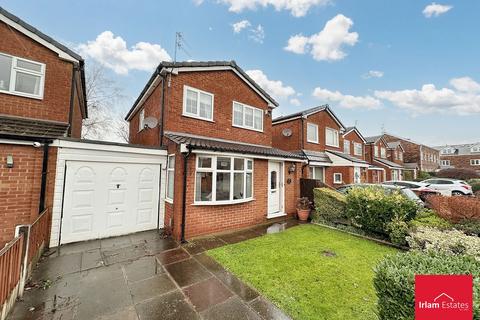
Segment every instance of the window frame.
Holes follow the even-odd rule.
[[[344,174],[340,173],[337,172],[333,174],[333,183],[336,184],[342,184],[343,182],[343,175]],[[336,179],[339,175],[340,179]]]
[[[443,166],[449,166],[451,165],[451,161],[449,160],[440,160],[441,163],[439,163]]]
[[[214,122],[214,94],[209,92],[204,91],[187,85],[184,85],[183,92],[182,112],[182,116],[188,117],[201,120],[210,122]],[[203,94],[202,93],[210,96],[212,101],[211,108],[211,119],[200,116],[200,94]],[[187,94],[188,90],[193,91],[197,93],[197,113],[195,114],[192,113],[188,113],[186,109],[187,107]]]
[[[145,110],[143,107],[139,112],[139,120],[138,124],[139,124],[138,132],[140,132],[145,129],[145,121],[144,123],[145,117]]]
[[[328,127],[326,127],[325,130],[325,144],[326,146],[337,147],[338,149],[340,141],[339,140],[339,131],[335,129]],[[328,141],[328,132],[331,131],[335,134],[334,137],[336,137],[336,144],[329,144]]]
[[[473,166],[480,166],[480,159],[470,159],[470,165]]]
[[[325,182],[325,167],[319,166],[309,166],[309,177],[310,179],[321,180],[323,182]],[[316,176],[315,171],[316,168],[320,168],[322,171],[322,179],[318,179],[318,178],[314,176]]]
[[[386,159],[387,155],[387,149],[385,147],[381,147],[380,150],[380,158],[385,159]]]
[[[175,177],[175,163],[176,155],[174,154],[169,154],[168,156],[167,154],[166,174],[166,185],[165,200],[170,203],[173,203],[174,199],[175,189],[175,179],[174,179],[170,182],[169,175],[169,171],[173,172],[173,177]],[[169,183],[173,183],[173,193],[170,198],[168,193],[170,188],[169,187]],[[173,163],[173,167],[171,169],[170,167],[170,163]],[[170,159],[174,158],[173,159],[173,160]]]
[[[343,152],[344,153],[350,155],[351,153],[350,141],[346,139],[344,139]],[[348,144],[348,153],[346,152],[345,151],[346,148]]]
[[[12,58],[12,62],[10,70],[10,81],[8,90],[0,89],[0,93],[15,95],[34,99],[43,100],[44,96],[44,92],[46,71],[46,64],[44,63],[28,59],[11,55],[0,51],[0,55]],[[19,91],[15,91],[16,81],[16,76],[18,72],[34,76],[40,77],[39,90],[39,95],[26,93]],[[17,61],[20,60],[35,64],[40,65],[42,71],[38,72],[34,71],[17,66]]]
[[[227,155],[197,154],[195,161],[194,197],[193,202],[194,205],[224,205],[248,202],[255,200],[254,195],[254,159],[252,158]],[[208,172],[212,173],[212,200],[206,201],[198,200],[196,199],[197,185],[197,173]],[[217,173],[230,173],[230,181],[229,200],[216,200],[217,192],[216,185]],[[234,193],[234,181],[235,173],[243,173],[243,188],[245,197],[242,199],[233,199]],[[230,158],[230,169],[217,169],[217,162],[218,158]],[[211,158],[211,164],[210,168],[199,168],[199,158]],[[246,198],[247,178],[247,174],[251,174],[252,178],[251,187],[252,188],[250,197]],[[234,165],[236,159],[244,159],[244,170],[235,170]],[[248,164],[250,160],[252,165],[251,169],[248,169]]]
[[[259,108],[239,102],[234,100],[233,102],[232,100],[232,127],[234,127],[255,131],[260,132],[264,132],[264,110],[260,108]],[[242,125],[235,124],[234,118],[235,116],[235,104],[242,106]],[[246,116],[245,109],[252,109],[253,113],[253,120],[252,125],[251,127],[246,125],[245,124],[245,118]],[[261,117],[261,129],[259,129],[255,128],[255,111],[260,111]]]
[[[362,156],[363,154],[363,145],[361,143],[355,142],[354,143],[354,155],[357,156]],[[357,149],[358,145],[360,147],[359,151],[361,152],[357,153]]]
[[[318,144],[319,142],[319,126],[316,124],[309,122],[307,122],[307,142],[312,143]],[[311,127],[315,128],[316,136],[316,140],[314,140],[310,139],[308,134],[309,130],[309,127]]]
[[[471,153],[480,153],[480,146],[472,146],[470,150]]]
[[[374,148],[374,157],[377,157],[378,159],[379,155],[379,146],[375,145]]]

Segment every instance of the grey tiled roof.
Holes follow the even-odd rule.
[[[328,150],[328,152],[335,154],[335,155],[347,160],[357,163],[368,164],[368,162],[364,160],[356,158],[356,157],[346,154],[342,152],[336,151]]]
[[[388,147],[394,149],[401,145],[400,141],[396,141],[392,142],[387,142]]]
[[[449,147],[455,149],[455,153],[453,154],[446,154],[441,156],[456,155],[479,155],[479,152],[475,153],[471,152],[471,148],[475,146],[480,146],[480,141],[476,143],[463,144],[451,145],[439,146],[433,147],[436,149],[440,151],[445,148]]]
[[[7,115],[0,115],[0,134],[15,135],[29,137],[52,138],[61,137],[65,136],[69,127],[68,123],[41,120]]]
[[[381,137],[382,139],[382,135],[379,135],[375,136],[365,137],[366,142],[369,143],[374,143],[380,139]]]
[[[399,168],[403,168],[403,166],[391,161],[381,158],[374,158],[374,160],[385,165],[389,167]]]
[[[275,122],[285,120],[292,118],[294,118],[300,116],[304,116],[321,111],[325,110],[329,107],[328,106],[327,104],[323,105],[315,107],[298,112],[283,116],[278,117],[272,120]]]
[[[302,150],[301,152],[306,156],[309,161],[323,162],[326,163],[332,163],[331,159],[329,157],[325,152],[321,152],[306,150]]]
[[[166,132],[165,136],[172,141],[178,144],[186,144],[190,146],[194,149],[208,150],[220,152],[230,152],[244,154],[263,155],[261,156],[301,159],[305,159],[304,156],[297,153],[289,152],[269,147],[250,144],[239,143],[234,141],[216,139],[200,136],[196,136],[188,134],[172,132]]]

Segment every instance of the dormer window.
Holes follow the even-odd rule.
[[[44,90],[45,64],[0,53],[0,92],[33,98],[42,99]]]
[[[475,146],[471,147],[471,152],[474,153],[480,153],[480,145]]]
[[[202,120],[213,121],[213,104],[214,98],[213,94],[193,88],[188,86],[184,86],[183,109],[183,115],[189,117],[197,118]]]
[[[455,149],[450,147],[442,149],[440,153],[443,155],[453,154],[455,153]]]

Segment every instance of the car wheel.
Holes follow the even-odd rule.
[[[463,192],[459,191],[452,191],[452,196],[463,196],[464,194]]]

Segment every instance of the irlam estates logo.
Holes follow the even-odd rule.
[[[418,320],[472,320],[473,316],[473,277],[470,275],[415,275],[415,319]]]

